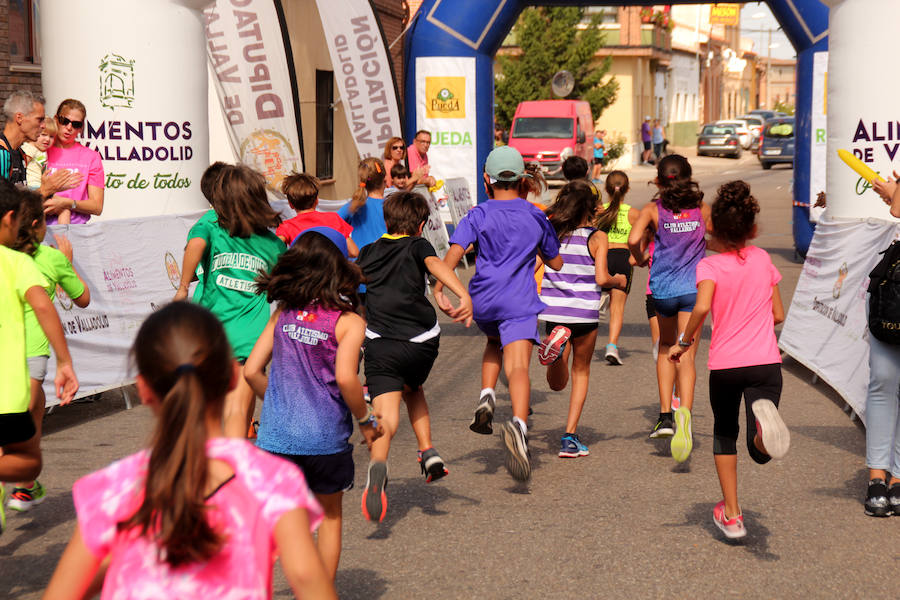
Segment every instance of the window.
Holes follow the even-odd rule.
[[[560,139],[571,138],[573,134],[573,118],[549,117],[520,117],[515,119],[511,136],[515,138],[547,138]]]
[[[332,179],[334,175],[334,83],[333,71],[316,70],[316,156],[315,175],[320,179]]]
[[[39,3],[34,0],[9,0],[8,17],[9,46],[10,64],[15,65],[25,65],[29,64],[40,65],[41,61],[40,52],[40,30]]]

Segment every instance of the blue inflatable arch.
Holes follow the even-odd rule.
[[[423,100],[416,97],[416,57],[474,57],[476,68],[476,144],[477,164],[482,166],[493,145],[493,60],[496,53],[524,7],[531,5],[547,6],[590,5],[594,2],[563,0],[425,0],[420,8],[413,26],[407,34],[407,53],[405,87],[405,129],[410,135],[417,130],[415,107]],[[809,204],[811,129],[810,118],[812,95],[813,53],[828,50],[828,8],[818,0],[767,0],[768,5],[797,52],[796,140],[795,144],[793,224],[795,247],[804,255],[812,238],[813,227],[809,220]],[[654,5],[651,0],[631,0],[624,2],[603,2],[610,5]],[[697,4],[697,0],[673,0],[677,4]],[[483,189],[479,186],[478,202],[486,200]]]

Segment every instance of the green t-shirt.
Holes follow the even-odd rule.
[[[74,270],[72,265],[63,253],[57,249],[49,246],[40,245],[33,256],[33,260],[39,271],[46,279],[48,283],[44,288],[52,301],[55,297],[57,284],[72,300],[80,297],[85,291],[85,287],[79,279]],[[39,324],[32,308],[26,304],[25,311],[26,357],[46,356],[50,354],[49,342]]]
[[[204,272],[199,275],[202,288],[193,296],[193,300],[213,312],[222,322],[236,358],[240,360],[246,359],[269,319],[270,308],[265,296],[256,294],[254,281],[260,270],[270,271],[286,248],[283,242],[273,233],[269,231],[262,235],[255,234],[247,238],[232,237],[208,212],[189,230],[188,239],[200,238],[205,240],[206,246],[200,265]]]
[[[3,358],[0,362],[0,414],[22,413],[28,410],[30,399],[30,384],[25,351],[25,331],[24,320],[25,294],[32,287],[46,287],[47,282],[36,267],[31,257],[0,245],[0,354]]]

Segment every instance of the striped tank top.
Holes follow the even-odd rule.
[[[607,233],[609,244],[627,244],[632,227],[628,217],[631,206],[625,203],[620,203],[618,210],[616,221]],[[608,206],[608,203],[603,206]]]
[[[565,262],[560,271],[555,271],[548,266],[545,271],[539,299],[548,306],[539,316],[540,320],[562,323],[588,323],[597,322],[601,296],[601,288],[596,284],[594,260],[589,251],[588,244],[590,236],[597,230],[591,227],[582,227],[577,229],[561,241],[560,255]]]
[[[666,209],[659,203],[658,209],[659,221],[656,233],[652,265],[649,283],[654,298],[665,299],[696,293],[696,266],[705,255],[705,224],[699,207],[675,213]]]

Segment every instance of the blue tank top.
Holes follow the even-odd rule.
[[[676,213],[665,209],[660,201],[658,205],[659,221],[654,240],[653,261],[649,284],[653,297],[663,299],[696,293],[696,266],[705,255],[706,243],[704,238],[705,232],[705,225],[700,207]]]
[[[339,453],[351,447],[348,440],[353,430],[351,414],[342,397],[335,378],[335,361],[338,346],[334,328],[342,312],[313,305],[300,310],[284,310],[278,318],[275,328],[269,378],[261,413],[257,445],[265,450],[282,454],[301,455],[325,455]]]

